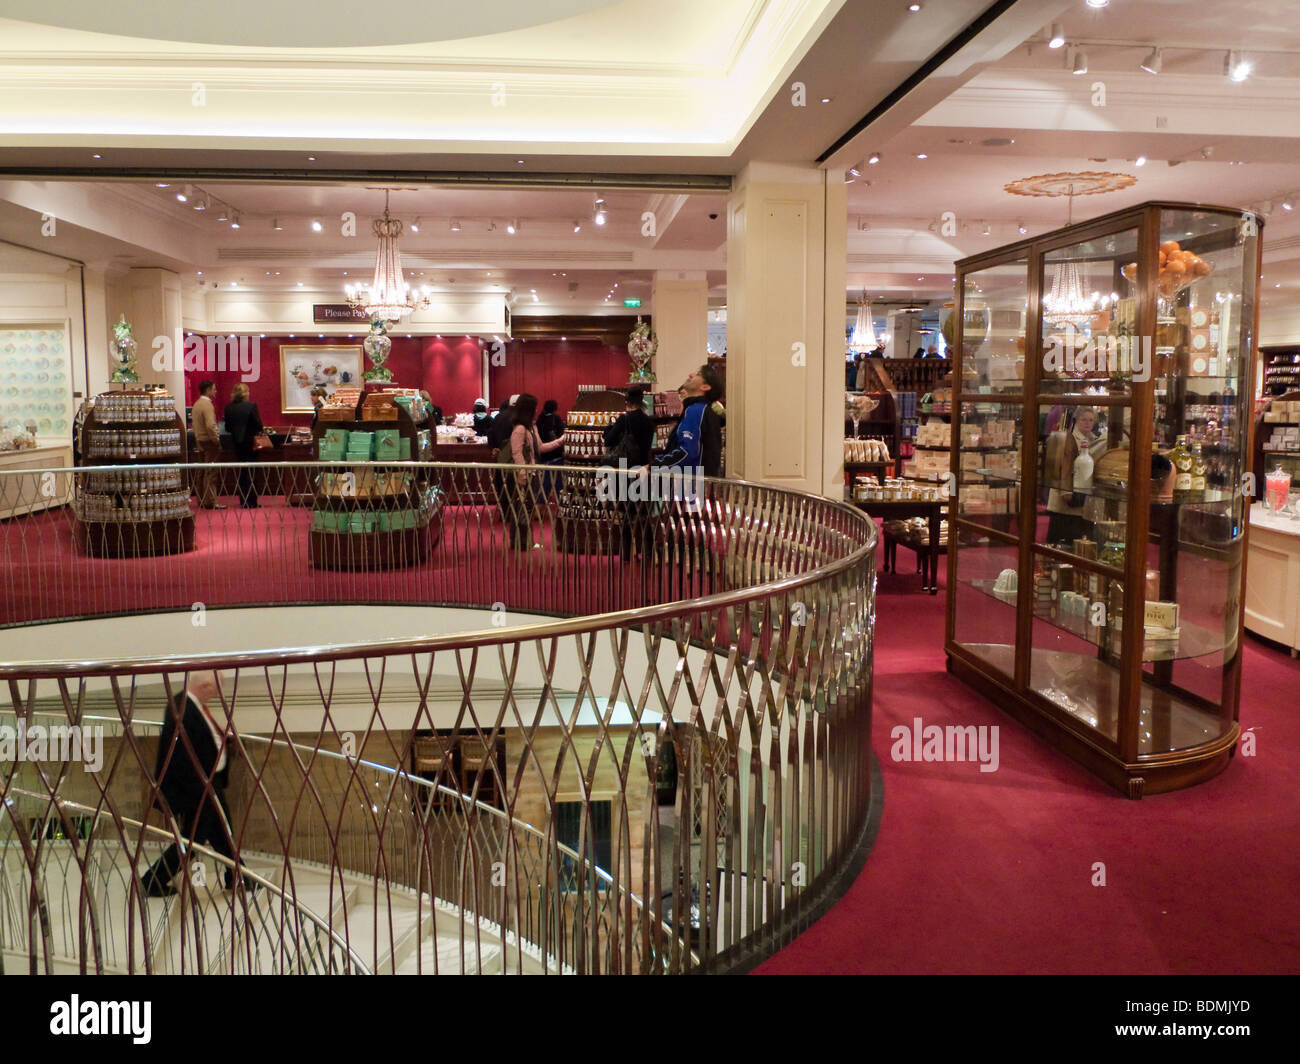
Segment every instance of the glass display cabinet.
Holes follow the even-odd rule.
[[[950,522],[946,649],[949,670],[986,694],[1021,722],[1132,798],[1206,780],[1227,767],[1238,737],[1246,520],[1249,505],[1251,404],[1262,220],[1248,212],[1187,204],[1148,203],[958,262],[952,453],[956,503]]]

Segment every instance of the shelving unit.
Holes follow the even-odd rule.
[[[1246,525],[1241,475],[1249,463],[1248,433],[1262,221],[1245,226],[1241,210],[1151,202],[958,262],[957,343],[951,463],[960,473],[949,544],[947,652],[950,671],[989,695],[1011,715],[1130,797],[1186,787],[1223,771],[1235,751],[1240,684]]]
[[[312,527],[309,533],[309,557],[312,567],[328,570],[369,571],[403,568],[424,562],[441,537],[442,491],[429,481],[424,463],[434,461],[433,433],[428,429],[418,429],[407,410],[393,401],[375,401],[373,392],[359,399],[347,421],[334,414],[319,417],[313,429],[313,441],[319,461],[322,443],[332,429],[352,433],[372,433],[380,429],[395,429],[401,445],[392,461],[364,459],[365,464],[351,464],[335,459],[316,476]]]
[[[80,465],[125,467],[81,475],[75,488],[74,503],[79,546],[88,556],[113,558],[154,556],[189,552],[194,549],[194,521],[189,490],[180,466],[186,462],[186,436],[184,424],[169,393],[162,388],[103,393],[85,408],[81,421]]]
[[[571,553],[590,554],[618,553],[621,549],[622,521],[617,503],[598,499],[595,469],[600,465],[606,452],[603,436],[605,430],[626,408],[626,394],[612,389],[580,391],[567,416],[564,447],[565,465],[589,465],[593,471],[587,476],[565,474],[560,491],[555,535],[558,548]]]
[[[1254,427],[1252,471],[1255,477],[1257,497],[1264,498],[1265,476],[1277,466],[1292,474],[1293,487],[1300,488],[1300,388],[1268,400],[1264,410],[1256,418]]]

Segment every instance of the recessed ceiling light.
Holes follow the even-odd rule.
[[[297,287],[304,287],[304,282],[299,281],[296,284]]]
[[[322,223],[316,219],[311,220],[311,229],[316,233],[322,232],[323,228]]]
[[[241,222],[240,217],[237,213],[233,213],[230,222],[230,227],[237,230],[241,228]]]
[[[1141,70],[1153,75],[1157,75],[1161,72],[1162,62],[1162,55],[1160,47],[1153,47],[1152,49],[1139,65]]]
[[[828,97],[821,98],[821,103],[826,104],[830,103],[832,98]]]
[[[1289,197],[1283,199],[1281,205],[1283,210],[1290,211],[1294,210],[1294,201]]]
[[[232,281],[229,284],[230,287],[234,288],[238,287],[238,282]]]
[[[1135,161],[1134,165],[1138,167],[1144,166],[1146,164],[1147,160],[1144,155],[1139,155]]]
[[[1018,226],[1018,233],[1021,235],[1025,235],[1027,232],[1027,228],[1023,223]]]
[[[576,220],[573,222],[572,229],[573,233],[579,233],[581,230],[581,223]]]
[[[881,154],[873,152],[868,158],[867,161],[869,165],[875,165],[881,161]]]
[[[93,154],[92,158],[96,160],[100,160],[104,157],[100,154],[96,153],[97,154]]]
[[[509,221],[506,226],[506,230],[508,234],[513,235],[516,233],[517,223],[513,221]]]
[[[192,186],[186,185],[183,191],[180,191],[175,194],[178,201],[183,203],[188,202],[189,197],[192,193]]]
[[[162,189],[170,187],[170,183],[156,183],[156,187]]]
[[[918,2],[911,2],[908,7],[908,11],[912,13],[918,13],[922,8],[922,3]]]
[[[916,158],[919,160],[924,160],[928,158],[927,153],[917,153]]]
[[[1065,44],[1065,37],[1063,28],[1060,23],[1053,23],[1050,30],[1050,34],[1048,43],[1048,47],[1052,49],[1057,49],[1061,47]]]
[[[517,165],[520,166],[524,166],[526,162],[522,159],[518,159],[520,160],[517,160]]]
[[[317,157],[313,156],[308,156],[308,162],[315,162]]]
[[[1110,1],[1111,0],[1085,0],[1088,7],[1095,9],[1101,9],[1107,7]]]
[[[420,220],[418,216],[417,218],[413,220],[410,226],[412,233],[419,233],[420,230],[419,225]]]

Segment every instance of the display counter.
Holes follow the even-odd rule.
[[[259,468],[268,463],[307,462],[315,460],[315,448],[311,441],[289,442],[288,432],[273,427],[266,430],[273,445],[271,449],[255,452],[251,460],[253,484],[258,495],[288,495],[296,503],[302,505],[310,504],[310,492],[304,486],[283,483],[285,471],[277,468]],[[217,471],[219,496],[237,494],[238,469],[225,468]],[[221,453],[220,462],[233,464],[242,462],[235,452],[233,438],[224,432],[221,436]],[[202,461],[201,452],[194,444],[192,430],[189,435],[190,453],[194,462]]]
[[[49,508],[67,504],[71,498],[71,483],[68,477],[55,474],[53,486],[48,490],[44,490],[39,476],[33,474],[28,476],[7,475],[0,477],[0,519],[23,515]],[[70,443],[56,444],[40,444],[35,447],[0,452],[0,471],[8,475],[13,471],[28,469],[33,470],[72,467],[72,448]]]
[[[1248,631],[1286,646],[1293,657],[1300,656],[1300,518],[1281,516],[1257,503],[1250,508],[1245,611],[1245,626]]]
[[[492,471],[485,470],[480,473],[472,470],[439,470],[438,484],[445,495],[446,505],[496,505],[496,493]],[[496,462],[496,451],[487,443],[456,443],[439,440],[437,446],[437,458],[439,462],[474,464],[491,464]]]

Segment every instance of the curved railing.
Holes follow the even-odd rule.
[[[515,951],[503,970],[571,970],[581,972],[670,972],[741,967],[783,943],[833,895],[858,854],[868,817],[874,526],[865,515],[830,500],[736,481],[704,481],[687,497],[602,497],[600,476],[591,469],[539,468],[533,503],[507,485],[505,507],[494,497],[502,470],[479,466],[402,465],[440,488],[425,499],[434,519],[420,535],[403,536],[398,568],[384,569],[354,540],[326,544],[338,568],[323,564],[310,503],[320,501],[319,466],[267,465],[260,509],[198,512],[192,551],[145,559],[88,557],[87,533],[66,506],[18,515],[0,526],[0,559],[6,560],[3,623],[264,604],[435,603],[482,611],[473,630],[421,637],[312,646],[306,637],[274,650],[161,655],[142,660],[51,660],[0,663],[14,713],[54,711],[70,726],[97,714],[123,722],[96,772],[68,766],[27,790],[100,810],[116,822],[157,805],[156,742],[139,723],[146,706],[156,721],[194,670],[222,669],[222,713],[233,733],[230,831],[235,852],[271,855],[289,877],[291,859],[367,876],[372,946],[348,945],[367,961],[424,945],[397,919],[392,897],[439,898],[501,930]],[[503,613],[530,610],[560,617],[498,628]],[[467,935],[453,952],[466,970],[483,970]],[[0,798],[12,784],[17,766],[0,761]],[[382,513],[386,499],[341,504]],[[187,740],[171,756],[198,762]],[[443,970],[434,949],[422,971]],[[332,924],[347,942],[354,923]],[[4,498],[25,495],[16,477]]]

